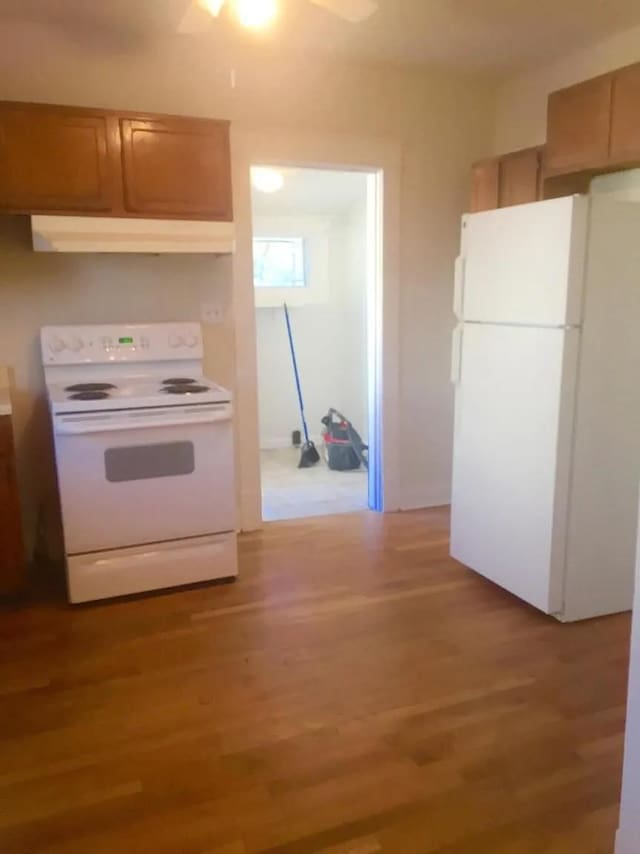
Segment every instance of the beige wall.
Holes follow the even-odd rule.
[[[15,24],[4,26],[0,35],[0,98],[150,110],[230,118],[239,129],[287,128],[385,138],[401,142],[403,162],[401,221],[401,477],[402,505],[408,507],[448,501],[449,494],[452,418],[452,394],[449,383],[452,263],[457,251],[459,218],[466,201],[469,162],[490,149],[493,131],[492,92],[480,81],[420,71],[279,59],[275,54],[244,53],[225,56],[205,40],[180,39],[124,45],[117,52],[100,45],[66,41],[62,35]],[[27,251],[24,221],[12,220],[1,224],[0,291],[0,360],[15,365],[19,389],[18,438],[29,527],[41,490],[37,475],[39,454],[50,469],[41,399],[43,391],[35,338],[40,323],[106,321],[130,316],[135,320],[164,320],[176,317],[197,317],[201,298],[219,279],[211,260],[180,258],[34,257]],[[236,68],[237,88],[230,88],[229,67]],[[212,333],[208,347],[229,339]],[[215,377],[221,374],[210,354],[209,367]],[[28,65],[25,57],[39,57]]]
[[[515,77],[502,85],[498,90],[496,124],[494,147],[495,154],[544,143],[546,137],[546,116],[547,98],[550,92],[628,64],[640,61],[640,26],[602,41],[590,48],[571,54],[552,64]]]

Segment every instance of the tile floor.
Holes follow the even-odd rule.
[[[367,472],[362,470],[344,472],[330,471],[323,459],[311,469],[298,469],[300,450],[292,448],[261,451],[261,463],[263,520],[270,521],[346,513],[368,508],[368,489]]]

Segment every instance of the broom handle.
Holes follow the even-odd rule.
[[[306,443],[309,444],[309,434],[305,416],[303,399],[297,362],[291,325],[288,308],[285,302],[284,307],[287,330],[294,372],[300,411]]]

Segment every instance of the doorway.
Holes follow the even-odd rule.
[[[262,519],[269,521],[381,509],[379,402],[376,397],[380,344],[377,336],[381,275],[381,173],[370,171],[253,164],[251,168],[252,238],[257,371]],[[300,461],[311,462],[316,455],[304,451],[306,444],[284,306],[286,302],[309,437],[318,453],[315,463],[301,468]]]

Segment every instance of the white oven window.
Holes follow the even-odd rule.
[[[104,456],[106,480],[112,483],[117,483],[192,474],[195,469],[195,455],[193,442],[188,441],[174,442],[110,448],[105,451]]]

